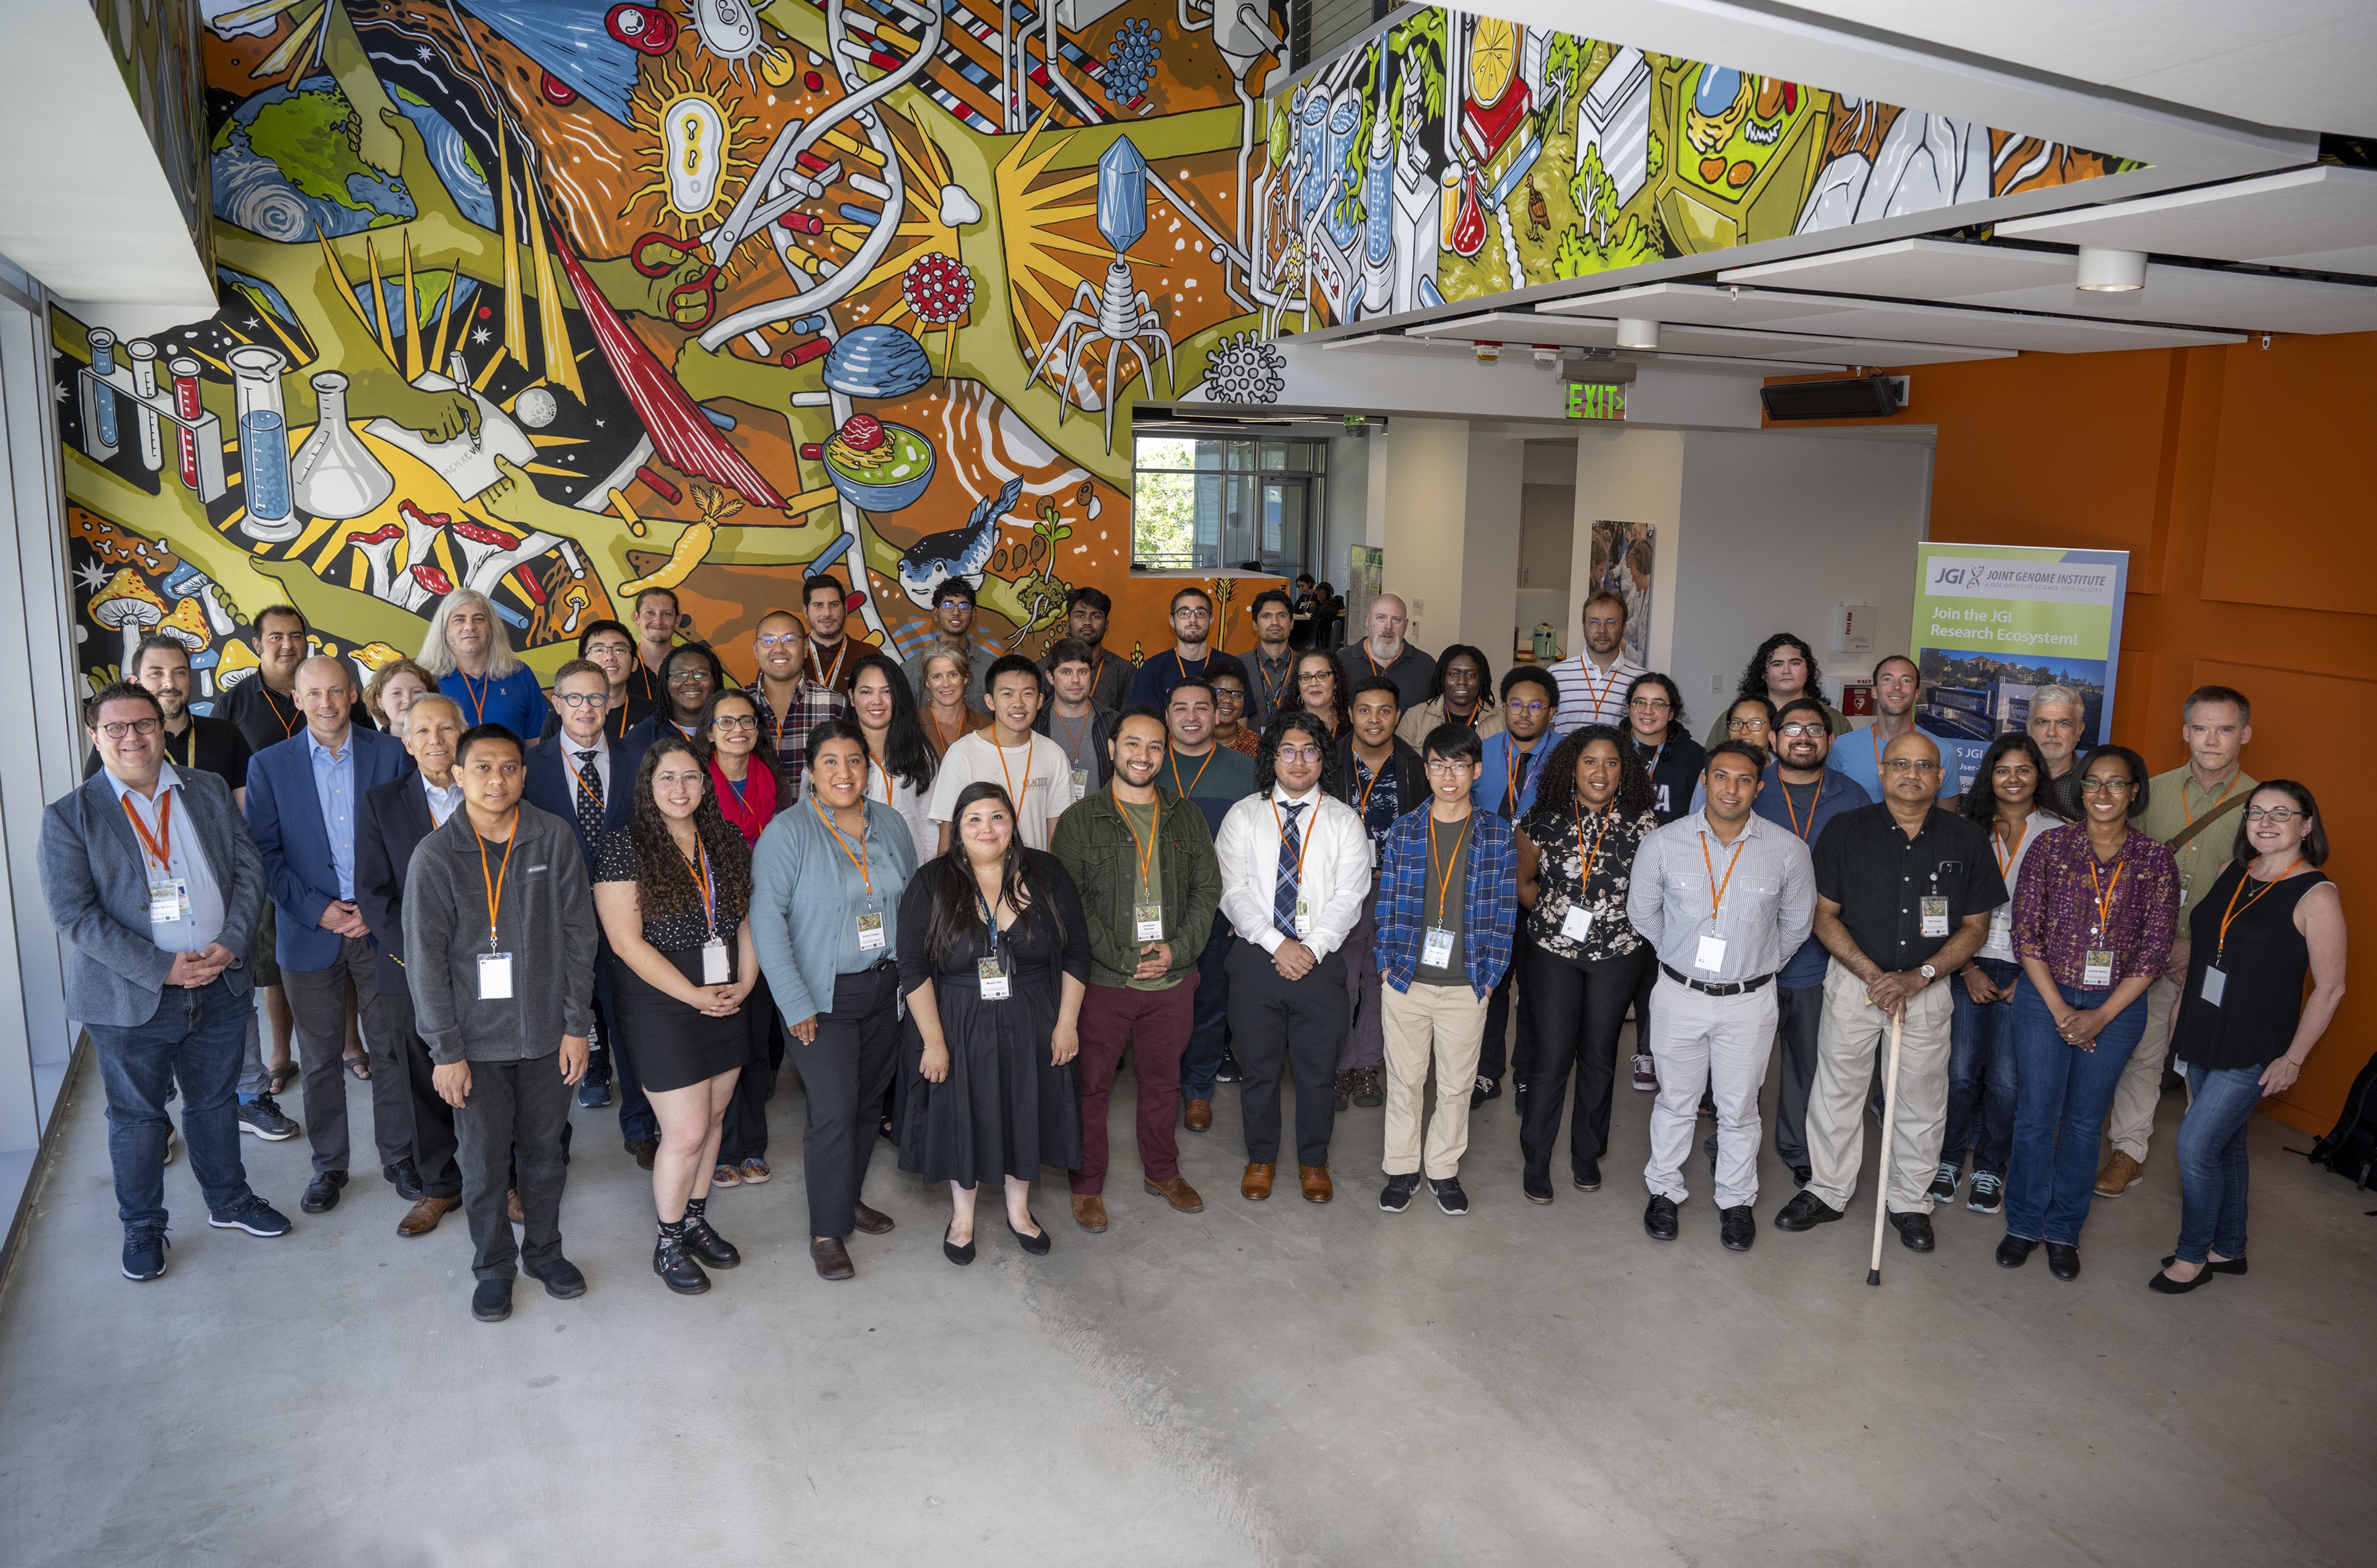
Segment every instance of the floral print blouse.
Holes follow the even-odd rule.
[[[1634,954],[1643,940],[1627,919],[1627,902],[1631,867],[1644,837],[1659,825],[1654,812],[1645,812],[1631,820],[1618,818],[1615,804],[1601,813],[1554,812],[1540,806],[1527,814],[1519,826],[1541,851],[1538,898],[1533,910],[1525,912],[1530,938],[1546,952],[1574,963],[1595,962]],[[1587,937],[1581,943],[1561,935],[1571,909],[1579,907],[1593,915]],[[1593,860],[1588,879],[1584,864],[1588,852]]]

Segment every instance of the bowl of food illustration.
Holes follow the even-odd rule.
[[[937,465],[937,455],[928,439],[914,429],[861,413],[854,414],[827,443],[803,445],[802,457],[822,461],[836,491],[853,504],[871,511],[885,512],[903,508],[916,501],[927,487]]]

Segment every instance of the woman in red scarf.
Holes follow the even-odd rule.
[[[727,688],[716,692],[706,704],[696,730],[696,742],[706,752],[711,786],[720,811],[753,846],[778,811],[777,773],[772,758],[760,752],[761,728],[756,704],[741,690]],[[764,1157],[768,1141],[765,1110],[784,1050],[784,1031],[764,978],[758,979],[743,1011],[750,1028],[751,1051],[724,1115],[717,1164],[711,1178],[712,1190],[768,1182],[772,1174]]]
[[[698,742],[705,747],[713,790],[724,817],[740,830],[747,844],[754,845],[777,811],[777,774],[770,759],[759,755],[761,731],[756,706],[742,691],[730,689],[715,693],[704,707],[697,731]]]

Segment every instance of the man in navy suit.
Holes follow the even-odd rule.
[[[275,952],[295,1023],[315,1176],[300,1205],[309,1214],[333,1208],[348,1181],[350,1146],[342,1059],[347,987],[366,999],[376,993],[376,959],[368,925],[355,902],[356,829],[364,795],[399,776],[409,764],[402,745],[388,736],[352,725],[353,682],[345,663],[318,656],[299,665],[294,690],[306,730],[255,754],[249,766],[245,816],[263,864],[277,924]],[[410,1155],[411,1119],[404,1085],[392,1074],[373,1078],[374,1123],[384,1170],[393,1182]]]
[[[555,673],[549,695],[561,725],[550,742],[528,753],[523,798],[531,804],[571,824],[591,877],[595,849],[604,832],[627,826],[633,811],[633,783],[642,749],[615,736],[607,722],[610,694],[607,674],[599,665],[581,659],[566,662]],[[598,1038],[603,1042],[578,1089],[579,1105],[591,1109],[608,1104],[611,1066],[615,1066],[620,1091],[620,1122],[624,1146],[643,1168],[650,1169],[658,1143],[658,1123],[613,1031],[607,944],[603,944],[594,968]]]

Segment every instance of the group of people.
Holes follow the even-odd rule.
[[[1690,739],[1678,683],[1625,658],[1626,599],[1595,592],[1576,658],[1494,673],[1478,647],[1415,648],[1402,600],[1381,594],[1344,648],[1298,648],[1296,600],[1268,590],[1248,606],[1257,647],[1222,653],[1202,588],[1174,595],[1174,644],[1135,666],[1103,647],[1110,602],[1082,588],[1039,661],[973,643],[973,593],[951,580],[904,663],[845,633],[846,588],[822,574],[752,630],[753,681],[737,686],[660,588],[638,600],[633,625],[594,621],[546,688],[513,656],[484,596],[448,594],[418,659],[380,666],[363,695],[287,605],[256,616],[258,667],[211,718],[190,713],[187,652],[156,638],[86,705],[93,773],[45,819],[42,881],[105,1084],[127,1278],[164,1273],[172,1098],[213,1226],[278,1237],[291,1223],[247,1186],[237,1139],[293,1137],[249,993],[274,984],[291,1011],[314,1168],[303,1211],[335,1208],[352,1168],[343,1075],[358,1002],[377,1154],[415,1237],[460,1206],[472,1239],[475,1316],[504,1319],[521,1269],[559,1298],[586,1289],[559,1229],[572,1108],[618,1104],[624,1146],[652,1176],[655,1276],[688,1294],[740,1261],[707,1210],[712,1190],[770,1181],[766,1109],[788,1056],[805,1091],[802,1158],[815,1270],[852,1278],[851,1239],[894,1229],[863,1196],[877,1140],[952,1199],[943,1253],[971,1264],[985,1182],[1024,1253],[1053,1245],[1032,1198],[1044,1168],[1066,1170],[1074,1225],[1105,1229],[1109,1100],[1129,1052],[1143,1192],[1187,1214],[1205,1202],[1180,1171],[1178,1134],[1212,1132],[1217,1084],[1236,1082],[1246,1201],[1273,1195],[1291,1080],[1296,1191],[1327,1204],[1338,1114],[1382,1107],[1380,1209],[1462,1213],[1469,1116],[1511,1084],[1526,1200],[1549,1205],[1564,1111],[1571,1187],[1600,1187],[1626,1019],[1635,1087],[1652,1092],[1645,1231],[1676,1240],[1701,1116],[1724,1246],[1754,1243],[1762,1084],[1779,1056],[1774,1151],[1799,1188],[1774,1221],[1797,1232],[1842,1218],[1858,1183],[1869,1109],[1893,1124],[1883,1204],[1906,1247],[1932,1249],[1931,1209],[1958,1194],[2006,1224],[1997,1260],[2074,1277],[2091,1197],[2118,1195],[2144,1168],[2167,1056],[2183,1063],[2192,1098],[2178,1143],[2185,1214],[2157,1291],[2245,1271],[2246,1119],[2293,1081],[2343,992],[2344,925],[2311,791],[2242,773],[2251,705],[2228,687],[2197,690],[2181,714],[2189,763],[2156,778],[2124,746],[2081,747],[2082,699],[2045,686],[1962,790],[1913,719],[1918,672],[1901,656],[1876,668],[1877,720],[1858,731],[1817,694],[1813,650],[1787,633],[1766,639],[1705,745]],[[1876,1057],[1895,1030],[1899,1067],[1875,1095]]]

